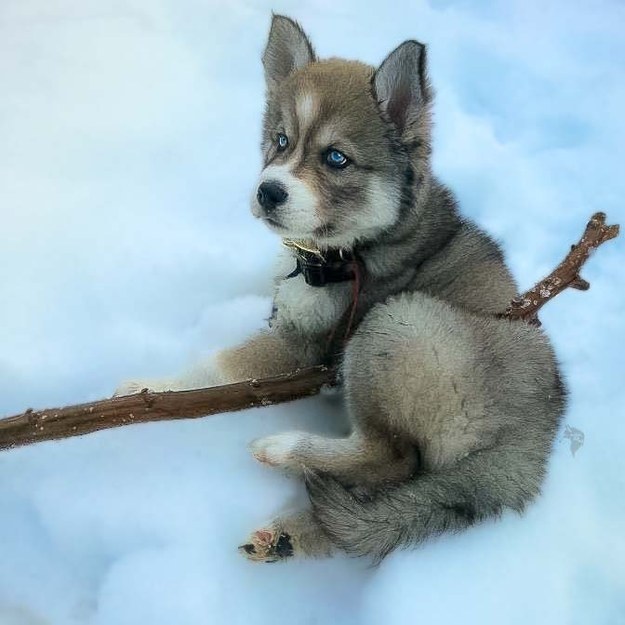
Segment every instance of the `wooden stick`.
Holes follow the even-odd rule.
[[[275,404],[317,394],[323,385],[332,382],[334,375],[331,368],[321,365],[273,377],[208,388],[184,391],[150,392],[145,390],[140,393],[66,407],[34,411],[30,409],[21,414],[0,420],[0,450],[12,448],[42,441],[61,439],[125,425],[155,421],[195,418],[219,413]]]
[[[619,232],[619,225],[605,226],[606,216],[603,212],[597,212],[591,218],[579,242],[571,247],[570,251],[565,258],[552,273],[527,292],[513,300],[502,316],[512,319],[521,319],[535,325],[540,325],[537,315],[538,311],[546,303],[568,287],[580,290],[589,290],[590,284],[580,276],[580,270],[593,251],[602,244],[618,236]]]
[[[219,413],[275,404],[317,394],[323,385],[335,383],[335,372],[332,368],[320,365],[273,377],[196,390],[171,392],[150,392],[146,390],[138,394],[61,408],[34,411],[30,409],[23,413],[0,420],[0,450],[7,449],[42,441],[61,439],[134,423],[167,420],[195,418]],[[590,220],[580,241],[571,250],[564,260],[550,275],[524,294],[514,299],[500,317],[538,324],[537,311],[548,301],[568,287],[585,290],[590,285],[578,275],[592,251],[604,242],[617,237],[619,226],[606,226],[604,213],[596,213]]]

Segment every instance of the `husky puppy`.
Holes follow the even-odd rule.
[[[459,216],[452,193],[433,176],[430,163],[432,90],[427,79],[425,45],[408,40],[390,53],[377,69],[359,62],[337,59],[319,60],[300,25],[285,17],[274,15],[263,59],[267,90],[262,147],[264,165],[252,202],[252,213],[288,243],[275,282],[274,310],[269,329],[176,379],[126,384],[118,393],[137,391],[146,386],[156,390],[191,388],[268,376],[327,361],[335,353],[338,339],[351,330],[339,365],[352,432],[347,438],[329,438],[300,431],[278,434],[252,442],[252,453],[262,463],[304,476],[312,507],[277,518],[253,534],[239,550],[251,560],[270,562],[298,555],[325,556],[337,550],[380,560],[398,546],[411,546],[444,531],[457,531],[509,509],[520,511],[538,494],[553,440],[564,408],[565,394],[550,341],[538,327],[497,317],[518,291],[497,244],[471,222]]]

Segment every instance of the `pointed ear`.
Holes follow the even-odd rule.
[[[374,74],[373,85],[379,104],[403,136],[413,125],[419,122],[427,111],[432,95],[427,76],[426,63],[426,49],[424,45],[416,41],[409,40],[403,43],[389,54]]]
[[[307,37],[299,25],[294,21],[284,16],[273,15],[270,31],[263,58],[266,82],[269,89],[273,88],[294,71],[301,68],[315,60],[315,55],[312,47]]]

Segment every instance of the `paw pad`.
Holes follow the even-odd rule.
[[[250,542],[239,546],[239,552],[250,560],[258,562],[272,563],[293,556],[294,552],[292,544],[291,538],[288,534],[271,530],[260,530],[253,533],[250,538]]]

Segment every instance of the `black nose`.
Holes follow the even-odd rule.
[[[268,181],[260,184],[257,193],[257,199],[259,203],[266,211],[270,211],[274,209],[279,205],[285,202],[288,197],[288,194],[282,185],[275,181]]]

